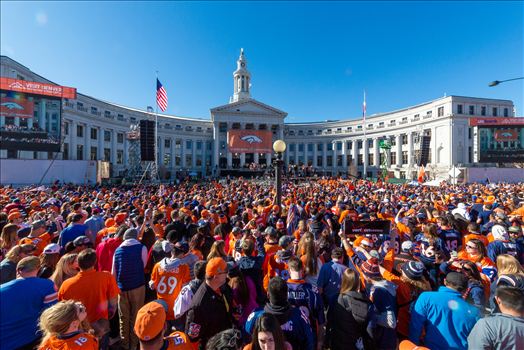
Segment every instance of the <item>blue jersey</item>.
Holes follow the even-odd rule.
[[[288,291],[288,300],[290,304],[303,309],[308,315],[311,321],[316,320],[321,325],[325,323],[324,309],[322,300],[316,287],[302,280],[287,279]]]
[[[28,278],[20,278],[0,285],[0,349],[15,349],[36,340],[40,335],[38,329],[38,320],[42,311],[53,304],[57,301],[57,293],[55,289],[54,284],[51,280],[34,277]]]
[[[324,264],[321,268],[317,282],[317,286],[322,289],[323,297],[324,297],[324,301],[328,306],[337,299],[340,290],[342,277],[343,273],[348,267],[337,262],[331,261]]]
[[[447,230],[445,230],[441,229],[439,235],[445,246],[449,252],[454,251],[458,252],[458,248],[462,243],[462,235],[457,231],[453,229]]]
[[[283,313],[273,313],[279,321],[286,340],[290,343],[293,349],[313,350],[315,347],[314,337],[312,331],[307,315],[304,314],[301,309],[290,306],[288,310]],[[245,329],[248,334],[252,334],[254,330],[257,319],[262,316],[265,312],[272,313],[269,304],[264,308],[258,308],[249,315],[245,325]]]

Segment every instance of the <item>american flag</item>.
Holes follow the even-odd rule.
[[[157,77],[157,91],[156,96],[157,100],[157,104],[163,112],[166,111],[168,104],[168,100],[167,93],[165,89]]]

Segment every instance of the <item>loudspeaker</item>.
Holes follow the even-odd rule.
[[[418,166],[426,166],[429,160],[429,154],[430,148],[431,136],[425,136],[427,135],[421,137],[421,149],[420,158],[418,164]]]
[[[146,120],[140,120],[140,141],[141,157],[141,161],[155,161],[155,125],[154,121]]]

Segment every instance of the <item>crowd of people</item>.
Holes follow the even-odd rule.
[[[17,188],[0,186],[0,349],[126,349],[314,350],[328,349],[524,349],[524,184],[494,184],[442,185],[438,187],[413,186],[370,181],[324,178],[292,183],[284,180],[280,202],[273,186],[239,178],[226,181],[181,182],[176,185],[73,186],[61,185]]]

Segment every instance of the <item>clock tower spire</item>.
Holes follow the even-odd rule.
[[[237,69],[233,72],[234,84],[234,92],[232,102],[237,102],[237,101],[251,98],[250,93],[250,85],[251,77],[249,72],[247,69],[247,61],[245,58],[243,48],[241,48],[239,57],[237,61]]]

